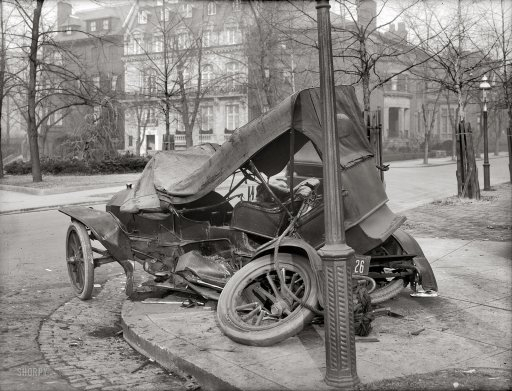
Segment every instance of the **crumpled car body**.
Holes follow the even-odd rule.
[[[108,203],[104,212],[82,207],[65,207],[60,210],[87,228],[91,239],[99,241],[105,248],[111,260],[119,262],[127,274],[127,294],[133,291],[131,274],[137,262],[160,283],[176,289],[185,287],[204,297],[214,299],[237,270],[255,258],[273,251],[275,241],[283,232],[299,209],[293,189],[306,178],[322,179],[323,131],[320,116],[320,92],[316,87],[294,93],[272,110],[236,130],[223,145],[205,144],[180,151],[162,151],[157,153],[146,166],[138,182],[115,195]],[[344,197],[343,202],[347,243],[359,254],[369,254],[379,259],[376,266],[381,273],[383,268],[382,257],[396,247],[410,259],[418,259],[418,268],[412,264],[407,282],[437,292],[437,285],[432,270],[414,239],[399,229],[405,218],[394,214],[386,205],[388,201],[362,121],[354,89],[347,86],[337,86],[336,92],[337,126],[339,134],[340,163]],[[320,272],[322,265],[316,250],[324,245],[323,189],[320,183],[308,212],[298,218],[292,235],[281,243],[282,251],[296,251],[307,255],[315,271]],[[372,263],[366,273],[372,274]]]

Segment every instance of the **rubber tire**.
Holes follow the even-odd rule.
[[[391,281],[383,287],[375,289],[374,291],[370,293],[371,301],[372,304],[378,304],[386,301],[398,295],[405,288],[406,284],[402,278],[399,278]]]
[[[66,262],[69,255],[69,241],[72,233],[76,233],[78,237],[84,260],[84,280],[82,288],[76,287],[72,273],[68,265],[68,274],[71,281],[71,284],[75,291],[78,298],[85,301],[91,299],[94,285],[94,267],[93,254],[90,239],[86,227],[81,223],[76,221],[72,221],[68,229],[66,237]]]
[[[267,255],[251,262],[235,273],[221,292],[217,308],[217,319],[219,326],[225,335],[237,342],[245,345],[258,346],[271,346],[299,333],[306,325],[310,323],[314,315],[312,311],[302,305],[284,320],[272,325],[265,329],[259,330],[244,328],[244,324],[238,321],[238,317],[231,302],[235,300],[233,296],[240,284],[245,284],[256,277],[274,269],[273,257]],[[304,298],[307,304],[312,307],[317,307],[319,291],[308,259],[300,255],[279,253],[279,265],[292,265],[299,270],[301,275],[309,288],[309,293],[307,287]]]

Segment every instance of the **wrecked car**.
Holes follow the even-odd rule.
[[[218,322],[224,333],[238,342],[256,345],[270,345],[298,332],[313,318],[314,310],[323,304],[321,282],[322,262],[317,251],[325,243],[322,180],[323,131],[320,119],[320,91],[316,87],[294,93],[273,109],[236,130],[223,145],[203,144],[184,150],[158,152],[147,165],[138,182],[114,195],[103,211],[82,207],[62,207],[60,211],[72,218],[66,237],[66,256],[70,279],[79,299],[91,299],[95,268],[109,262],[119,262],[126,274],[126,294],[134,292],[133,273],[137,264],[154,277],[157,284],[172,290],[186,290],[208,299],[218,300]],[[429,263],[417,242],[400,228],[406,218],[393,213],[386,204],[387,198],[363,124],[354,89],[345,85],[335,88],[346,239],[356,253],[352,278],[368,287],[373,304],[393,298],[409,285],[416,296],[436,296],[437,283]]]

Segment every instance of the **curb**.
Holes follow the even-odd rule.
[[[416,165],[398,166],[393,166],[393,163],[398,163],[398,164],[402,161],[389,161],[384,163],[386,164],[390,164],[390,169],[409,168],[429,168],[441,166],[445,166],[450,165],[457,164],[457,160],[453,160],[444,163],[434,164],[430,164],[430,163],[426,165],[421,163]],[[489,160],[491,160],[503,158],[508,158],[508,156],[489,156]],[[477,162],[482,161],[483,163],[484,158],[476,158],[475,161]]]
[[[0,211],[0,215],[6,215],[26,213],[53,210],[60,208],[60,207],[73,205],[74,206],[83,206],[103,204],[107,202],[111,198],[105,198],[107,199],[92,201],[83,201],[75,203],[68,203],[56,205],[38,207],[26,208],[12,210],[4,211]]]
[[[33,188],[22,186],[0,184],[0,190],[2,190],[21,193],[33,195],[50,195],[71,193],[88,190],[99,190],[112,187],[119,185],[120,186],[127,184],[124,182],[113,182],[115,183],[105,184],[105,186],[98,187],[98,185],[88,185],[78,186],[70,188],[64,188],[42,189]]]
[[[136,317],[130,314],[135,304],[127,299],[123,304],[121,312],[121,323],[124,338],[129,345],[137,351],[145,356],[154,360],[160,365],[169,370],[177,369],[194,377],[204,390],[242,391],[242,389],[226,381],[215,375],[215,373],[224,372],[219,366],[219,371],[208,371],[202,368],[191,358],[186,355],[175,354],[161,342],[175,338],[174,336],[166,335],[149,320],[144,321],[145,315],[140,315]],[[214,363],[217,358],[209,357],[210,353],[205,351],[202,356],[202,360]],[[182,346],[187,343],[183,339],[178,345]]]

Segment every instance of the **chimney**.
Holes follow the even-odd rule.
[[[389,26],[389,32],[393,34],[395,34],[395,24],[393,23],[392,22]]]
[[[72,12],[72,5],[64,1],[59,1],[57,4],[57,24],[59,29],[60,29],[67,24],[67,21]]]
[[[358,0],[357,11],[358,24],[364,28],[368,27],[370,31],[376,28],[376,14],[377,6],[375,0]]]

